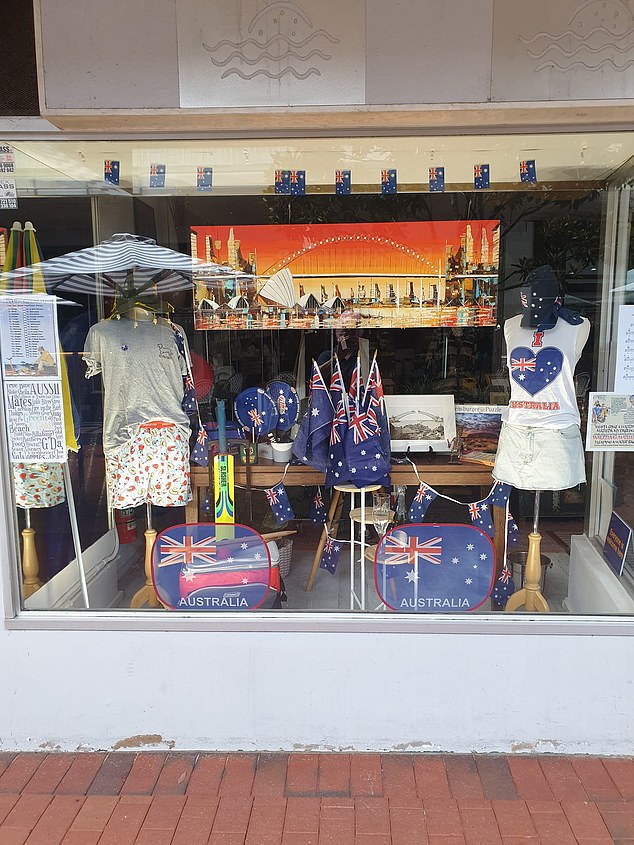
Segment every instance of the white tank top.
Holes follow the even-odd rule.
[[[508,424],[546,428],[563,428],[572,424],[579,425],[580,419],[573,378],[574,370],[588,337],[590,325],[586,318],[580,325],[572,325],[559,318],[554,328],[544,331],[521,327],[521,314],[506,321],[504,331],[507,347],[507,359],[511,388],[507,419]]]

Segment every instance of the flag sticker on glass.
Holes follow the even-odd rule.
[[[445,169],[443,165],[439,167],[429,167],[429,192],[444,192],[445,186]]]
[[[119,185],[120,179],[120,161],[107,159],[104,162],[104,182],[114,185]]]
[[[535,160],[521,160],[519,166],[520,178],[521,182],[532,183],[536,183],[537,181]]]
[[[351,192],[351,170],[347,170],[337,169],[335,172],[335,193],[338,195],[349,195]]]
[[[166,169],[165,164],[151,164],[149,174],[149,188],[161,188],[165,187]]]
[[[301,196],[305,195],[305,170],[290,170],[290,191],[291,195]]]
[[[291,193],[291,171],[287,170],[275,169],[274,189],[276,194],[280,194],[287,195]]]
[[[474,167],[474,189],[487,189],[490,185],[490,173],[489,164],[476,164]]]
[[[381,188],[384,195],[397,193],[397,169],[383,169],[381,172]]]
[[[212,190],[212,168],[210,167],[199,166],[197,169],[196,190],[203,192]]]
[[[13,148],[8,145],[0,144],[0,173],[14,173],[15,168]]]

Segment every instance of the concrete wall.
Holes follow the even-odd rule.
[[[309,633],[236,633],[148,631],[5,631],[0,631],[0,649],[3,654],[4,694],[0,699],[3,750],[156,748],[236,750],[354,750],[534,752],[634,754],[631,665],[634,657],[633,638],[522,635]]]
[[[511,0],[298,0],[227,0],[223,3],[193,0],[112,0],[109,4],[88,3],[84,0],[38,0],[45,109],[237,107],[246,106],[371,105],[611,100],[634,98],[634,12],[631,1],[536,0],[521,9]]]

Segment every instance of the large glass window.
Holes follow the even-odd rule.
[[[628,453],[583,451],[590,393],[613,391],[619,305],[631,304],[631,209],[624,167],[634,150],[630,132],[592,135],[270,141],[8,141],[18,197],[0,212],[4,449],[12,507],[17,576],[21,609],[218,610],[499,613],[510,595],[524,587],[544,597],[546,606],[519,603],[517,608],[567,614],[577,537],[585,535],[594,556],[591,570],[618,595],[619,608],[634,600],[626,565],[620,577],[602,550],[612,509],[632,524]],[[502,422],[519,438],[498,451]],[[545,303],[539,320],[529,312],[533,295]],[[599,612],[590,600],[576,612]],[[536,526],[541,540],[527,553]]]

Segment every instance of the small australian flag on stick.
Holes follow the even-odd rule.
[[[335,193],[338,195],[347,195],[351,193],[351,170],[345,170],[337,169],[335,172]]]
[[[120,177],[119,178],[120,170],[120,162],[117,160],[104,160],[104,182],[115,185],[119,185]]]
[[[383,169],[381,172],[381,188],[384,195],[397,193],[397,169]]]
[[[443,165],[439,167],[429,167],[429,192],[444,192],[445,186],[445,169]]]
[[[149,188],[161,188],[165,187],[166,169],[165,164],[151,164],[150,167]]]
[[[290,170],[290,195],[301,196],[305,195],[306,170]]]
[[[275,169],[274,189],[276,194],[280,194],[287,195],[291,193],[291,182],[290,184],[291,171],[287,170]]]
[[[490,185],[490,175],[489,164],[474,164],[474,189],[487,189]]]
[[[519,166],[520,178],[521,182],[532,183],[537,183],[536,168],[536,164],[535,160],[521,160]]]

